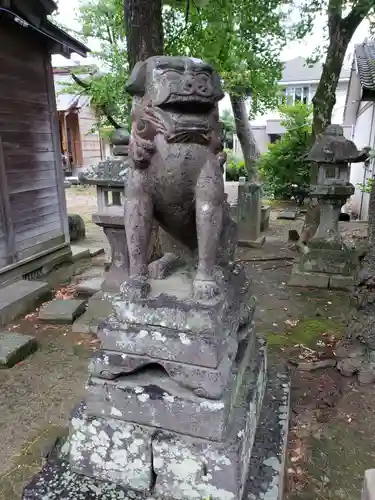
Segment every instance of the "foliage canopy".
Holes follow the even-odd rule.
[[[292,184],[296,184],[300,186],[305,186],[309,185],[310,177],[310,169],[309,164],[305,161],[305,157],[311,145],[312,107],[299,103],[293,106],[288,106],[284,105],[279,108],[283,118],[281,123],[285,127],[286,131],[279,140],[274,143],[269,145],[269,151],[261,155],[258,166],[259,171],[262,176],[267,188],[271,190],[276,198],[283,196],[287,191],[287,187]]]

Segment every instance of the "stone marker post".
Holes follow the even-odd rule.
[[[254,302],[249,281],[242,265],[235,261],[237,229],[225,201],[223,180],[217,154],[220,147],[217,103],[223,96],[219,77],[207,63],[192,57],[151,57],[135,66],[127,86],[134,100],[129,172],[125,197],[125,223],[129,260],[129,276],[111,300],[113,312],[98,328],[100,347],[93,355],[83,402],[72,415],[68,442],[25,489],[23,500],[104,500],[145,499],[196,500],[204,498],[215,500],[239,500],[281,497],[289,405],[289,383],[285,374],[267,370],[266,344],[254,330]],[[177,254],[170,252],[148,266],[147,255],[153,216],[178,243]]]
[[[307,251],[301,258],[300,263],[294,266],[289,284],[295,286],[309,286],[323,288],[345,288],[353,284],[354,276],[358,266],[358,258],[355,250],[348,247],[342,240],[339,229],[339,215],[342,207],[354,192],[354,186],[349,182],[350,172],[349,163],[364,161],[367,157],[367,151],[359,152],[353,142],[346,139],[343,134],[343,128],[339,125],[329,125],[324,133],[320,134],[308,155],[307,160],[318,164],[318,183],[311,186],[311,195],[319,200],[320,208],[320,223],[317,231],[310,243]]]
[[[260,183],[252,182],[246,182],[244,178],[241,178],[238,186],[238,197],[236,210],[237,218],[239,243],[248,246],[254,246],[258,247],[263,245],[265,241],[265,237],[261,235],[261,214],[262,210],[261,185]]]

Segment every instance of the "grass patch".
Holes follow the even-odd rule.
[[[307,318],[300,321],[297,325],[282,333],[269,332],[266,336],[269,347],[279,347],[292,346],[298,344],[302,344],[308,347],[314,347],[318,338],[324,333],[329,332],[337,337],[340,337],[342,333],[344,325],[342,321],[335,319],[313,318]]]

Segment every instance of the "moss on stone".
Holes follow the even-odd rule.
[[[324,333],[329,332],[337,337],[341,336],[344,326],[342,321],[336,319],[312,318],[307,318],[300,321],[296,326],[285,332],[279,333],[269,332],[266,336],[269,347],[275,347],[292,346],[298,344],[302,344],[306,346],[314,347],[318,338]]]

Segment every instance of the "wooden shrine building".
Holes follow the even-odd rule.
[[[85,57],[89,49],[49,21],[48,17],[58,6],[51,0],[0,0],[0,287],[22,277],[26,278],[46,266],[51,267],[55,263],[71,257],[64,187],[58,122],[51,59],[51,54],[60,54],[69,58],[73,52]]]

